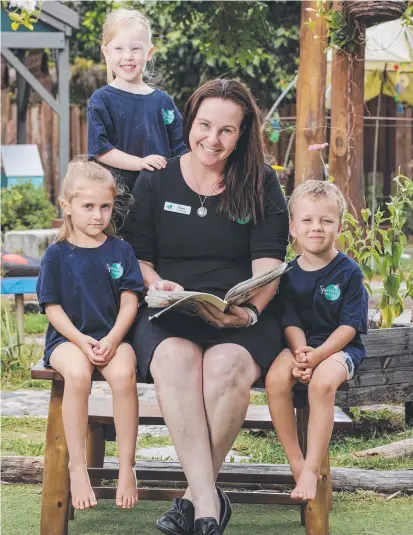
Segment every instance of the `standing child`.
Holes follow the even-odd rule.
[[[129,331],[137,315],[139,297],[144,290],[140,269],[130,244],[114,237],[112,213],[117,196],[122,192],[109,171],[86,157],[78,157],[69,164],[67,175],[63,180],[59,199],[64,216],[64,222],[54,244],[48,248],[42,260],[37,290],[41,313],[45,313],[50,323],[47,331],[44,363],[51,366],[63,376],[65,383],[62,413],[69,458],[72,504],[77,509],[93,508],[97,503],[87,473],[85,451],[88,423],[88,398],[91,386],[91,376],[96,366],[112,388],[115,424],[119,450],[119,482],[116,497],[117,506],[128,509],[134,506],[138,500],[134,467],[138,420],[138,402],[136,384],[136,358],[129,341]]]
[[[181,116],[170,96],[160,90],[151,88],[142,80],[147,62],[152,58],[154,52],[149,21],[137,10],[119,9],[108,15],[104,26],[101,49],[106,61],[108,84],[94,93],[90,100],[88,108],[88,153],[100,162],[114,169],[128,188],[132,190],[139,171],[161,169],[166,166],[166,159],[187,152],[183,137]]]
[[[290,214],[290,231],[302,250],[302,254],[291,262],[292,269],[282,279],[280,293],[283,325],[288,349],[284,349],[274,362],[266,378],[269,406],[275,428],[288,458],[296,485],[290,496],[295,499],[314,500],[322,461],[327,450],[334,424],[334,405],[336,390],[345,381],[351,379],[366,353],[360,334],[367,332],[368,296],[363,284],[361,271],[357,263],[335,248],[335,241],[341,229],[346,202],[340,190],[331,182],[308,180],[295,189],[289,202]],[[299,446],[291,391],[297,380],[309,384],[308,392],[310,411],[307,442],[307,452],[305,461]]]

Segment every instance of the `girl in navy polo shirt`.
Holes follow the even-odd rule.
[[[108,84],[93,94],[88,105],[88,154],[115,171],[130,190],[132,190],[139,171],[161,169],[166,166],[166,159],[183,154],[187,150],[183,138],[181,116],[171,97],[161,90],[150,87],[142,80],[147,62],[151,60],[154,52],[149,21],[138,11],[126,9],[118,9],[108,15],[104,26],[101,49],[106,61]]]
[[[72,502],[77,510],[96,506],[97,502],[88,477],[85,454],[86,439],[88,426],[88,398],[91,386],[91,376],[96,367],[112,387],[115,428],[118,440],[120,468],[116,504],[122,508],[132,508],[138,500],[134,468],[138,418],[138,402],[136,384],[136,358],[130,342],[129,333],[137,315],[139,298],[144,290],[140,268],[130,245],[114,236],[113,211],[117,197],[123,192],[109,171],[86,157],[78,157],[69,164],[68,172],[61,185],[60,200],[64,221],[55,243],[48,248],[42,260],[37,286],[37,292],[41,312],[46,314],[50,323],[47,331],[44,364],[50,365],[64,377],[65,383],[62,412],[64,428],[69,455],[69,466]]]
[[[291,262],[292,269],[283,277],[280,286],[280,306],[287,347],[275,360],[268,373],[266,380],[270,412],[279,438],[288,457],[293,475],[297,484],[291,495],[294,499],[314,500],[322,461],[327,450],[334,424],[334,405],[336,390],[345,381],[351,379],[367,352],[359,335],[367,332],[368,296],[363,284],[363,277],[359,265],[343,253],[335,249],[335,241],[341,229],[346,202],[340,190],[334,184],[324,181],[308,180],[295,189],[290,199],[290,231],[302,250],[302,254]],[[308,391],[310,411],[307,442],[307,452],[305,460],[299,446],[291,390],[297,380],[309,384]]]

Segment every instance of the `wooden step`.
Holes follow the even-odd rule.
[[[110,398],[102,398],[91,396],[89,398],[89,423],[109,425],[113,425],[113,410],[112,403]],[[273,429],[270,413],[267,405],[249,405],[243,428],[248,429]],[[140,403],[139,410],[139,423],[142,425],[164,425],[164,421],[158,404],[155,402],[151,403]],[[339,407],[335,407],[335,414],[334,418],[335,424],[335,429],[347,429],[352,428],[353,422]]]

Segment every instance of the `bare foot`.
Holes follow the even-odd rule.
[[[316,472],[303,468],[298,480],[297,484],[291,494],[291,498],[299,500],[314,500],[316,495],[317,483],[319,476]]]
[[[298,481],[304,466],[304,462],[305,462],[303,457],[302,457],[295,460],[291,460],[290,463],[290,468],[295,481],[297,483]]]
[[[91,486],[86,466],[84,465],[77,467],[69,467],[70,477],[70,487],[73,507],[80,510],[87,509],[91,507],[96,507],[97,503],[95,495]]]
[[[117,507],[125,509],[129,509],[133,508],[136,504],[138,500],[138,494],[136,478],[134,467],[129,466],[123,467],[121,466],[119,471],[118,486],[116,494],[116,503]]]

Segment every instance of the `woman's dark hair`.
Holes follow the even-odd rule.
[[[263,141],[260,128],[261,122],[259,109],[249,89],[239,81],[224,79],[215,79],[205,83],[196,90],[189,99],[185,107],[183,117],[183,123],[185,142],[189,148],[189,136],[192,126],[201,104],[205,99],[216,98],[232,101],[243,109],[244,117],[241,126],[241,134],[235,150],[229,157],[222,181],[221,186],[225,186],[218,209],[222,212],[228,213],[231,218],[245,220],[250,218],[255,222],[264,215],[264,154]]]

